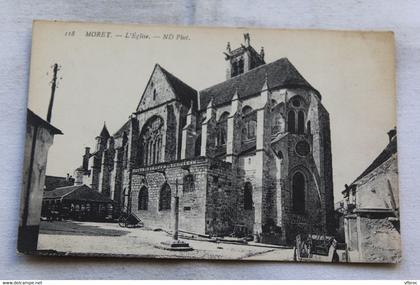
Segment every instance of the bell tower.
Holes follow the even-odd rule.
[[[250,37],[249,33],[244,33],[244,41],[239,48],[232,50],[229,42],[228,41],[226,49],[224,53],[227,64],[226,75],[226,80],[231,78],[247,72],[252,69],[261,65],[265,64],[264,57],[264,49],[262,46],[260,53],[256,52],[254,48],[250,44]]]

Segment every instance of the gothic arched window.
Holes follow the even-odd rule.
[[[141,157],[140,160],[143,166],[150,165],[161,162],[162,135],[163,121],[159,116],[155,116],[150,119],[146,123],[143,128],[140,137],[141,141],[140,146],[140,155]]]
[[[305,126],[304,119],[305,121],[304,117],[304,113],[303,111],[299,111],[298,114],[298,126],[297,133],[300,134],[304,134],[304,124]]]
[[[241,58],[238,62],[238,74],[242,74],[244,71],[244,60]]]
[[[244,127],[242,131],[243,136],[243,140],[251,139],[255,139],[256,134],[257,121],[256,114],[250,106],[244,106],[242,110],[243,117]]]
[[[293,133],[295,133],[295,112],[292,110],[291,109],[288,113],[288,132]]]
[[[253,208],[253,202],[252,193],[253,188],[251,183],[250,182],[246,182],[244,186],[244,209],[247,210],[252,210]]]
[[[278,133],[281,133],[285,131],[285,120],[282,114],[283,103],[281,103],[279,104],[274,106],[271,111],[271,119],[272,135],[274,135]]]
[[[231,77],[233,77],[237,75],[238,75],[238,64],[236,61],[232,63]]]
[[[251,113],[253,111],[252,107],[251,107],[247,105],[242,108],[242,113],[243,115],[247,115]]]
[[[224,112],[220,117],[217,126],[217,144],[218,146],[223,145],[225,145],[227,141],[227,120],[229,116],[229,114],[228,112]]]
[[[305,179],[304,175],[300,172],[296,172],[293,176],[292,181],[292,193],[293,211],[297,213],[304,213],[305,211]]]
[[[160,191],[159,202],[159,211],[163,210],[167,210],[171,209],[171,191],[170,187],[166,182],[162,187]]]
[[[143,186],[140,190],[138,198],[138,210],[148,210],[148,202],[149,198],[148,191],[147,187]]]
[[[195,146],[194,152],[195,150],[195,155],[196,157],[201,155],[201,134],[196,138],[195,144],[194,148]]]
[[[183,179],[183,192],[193,192],[195,190],[194,177],[192,174],[187,174],[189,175],[185,175]]]

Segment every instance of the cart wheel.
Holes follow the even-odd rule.
[[[118,223],[120,227],[125,227],[127,226],[126,222],[126,218],[122,216],[120,216],[118,220]]]

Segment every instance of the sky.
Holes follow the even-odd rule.
[[[47,175],[65,176],[81,165],[85,145],[93,147],[105,121],[111,134],[117,131],[135,110],[155,64],[157,63],[195,89],[200,90],[225,80],[226,63],[223,55],[228,41],[234,49],[243,43],[243,33],[250,33],[251,44],[258,52],[263,45],[265,52],[265,61],[269,63],[286,56],[311,85],[322,94],[322,103],[330,114],[334,191],[335,201],[339,201],[345,183],[350,184],[372,161],[388,143],[387,132],[396,125],[395,67],[393,34],[382,32],[357,32],[230,28],[194,28],[190,27],[63,23],[36,22],[33,32],[28,107],[45,120],[51,93],[52,64],[57,63],[61,66],[54,104],[51,124],[63,131],[64,135],[55,137],[48,156]],[[85,36],[88,31],[105,37]]]

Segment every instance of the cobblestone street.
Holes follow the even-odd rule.
[[[171,236],[166,232],[143,228],[121,228],[117,223],[103,223],[85,222],[66,221],[62,222],[41,222],[41,226],[38,243],[38,250],[54,250],[71,254],[85,253],[91,253],[109,255],[134,256],[165,258],[174,258],[195,259],[199,258],[208,259],[229,259],[293,261],[293,249],[274,246],[269,246],[250,244],[251,245],[219,243],[186,239],[184,241],[188,242],[194,250],[187,252],[180,252],[163,250],[155,247],[160,245],[163,242],[171,240]]]

